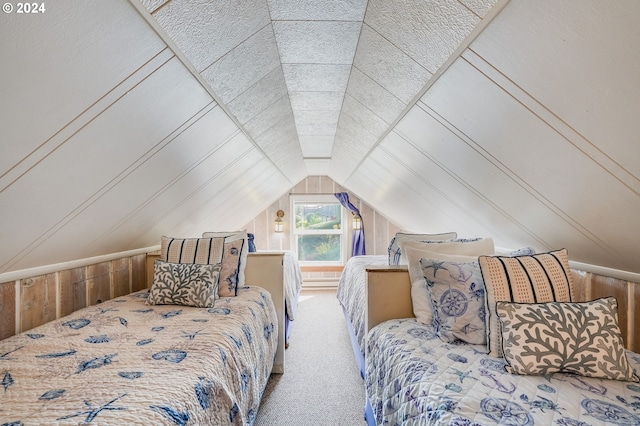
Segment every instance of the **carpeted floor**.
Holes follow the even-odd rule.
[[[286,426],[327,425],[336,426],[365,425],[363,410],[365,399],[364,383],[356,366],[343,314],[335,291],[305,291],[301,293],[296,317],[291,332],[289,348],[285,351],[285,374],[272,374],[265,391],[255,424],[257,426]]]

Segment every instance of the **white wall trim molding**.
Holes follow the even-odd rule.
[[[160,250],[160,245],[114,253],[87,258],[64,262],[25,269],[7,272],[0,274],[0,283],[11,282],[43,275],[56,272],[75,268],[133,256],[150,252]]]

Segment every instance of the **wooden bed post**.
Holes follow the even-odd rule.
[[[392,319],[409,318],[414,317],[411,295],[411,283],[406,265],[395,266],[377,265],[366,266],[367,277],[367,281],[365,289],[365,299],[367,303],[365,322],[365,333],[368,333],[370,329],[382,322]]]
[[[245,284],[261,287],[270,292],[276,310],[278,321],[278,341],[276,355],[272,371],[274,373],[284,373],[285,359],[285,305],[283,265],[284,261],[284,253],[280,252],[254,252],[248,254],[247,265],[245,271]]]

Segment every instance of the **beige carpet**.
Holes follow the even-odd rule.
[[[285,351],[285,371],[284,375],[272,374],[264,394],[255,424],[257,426],[290,426],[321,425],[334,426],[365,425],[363,410],[365,399],[364,383],[359,374],[354,358],[342,310],[336,296],[335,291],[303,291],[300,297],[297,313],[291,332],[289,348]]]

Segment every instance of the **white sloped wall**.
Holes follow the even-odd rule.
[[[343,184],[348,188],[409,229],[434,231],[465,230],[465,235],[493,236],[499,246],[514,248],[529,244],[540,250],[568,247],[571,259],[640,273],[638,220],[640,216],[639,121],[636,116],[640,105],[640,54],[632,47],[640,41],[640,2],[581,2],[549,1],[511,1],[431,87]]]
[[[30,16],[3,14],[0,44],[2,54],[0,120],[2,154],[0,158],[0,272],[15,270],[156,245],[163,234],[197,236],[205,230],[234,228],[248,220],[280,196],[284,188],[289,188],[303,176],[304,165],[301,156],[288,164],[293,176],[285,176],[239,128],[218,104],[207,87],[190,70],[186,62],[158,34],[132,3],[121,1],[65,2],[49,4],[46,13]]]

